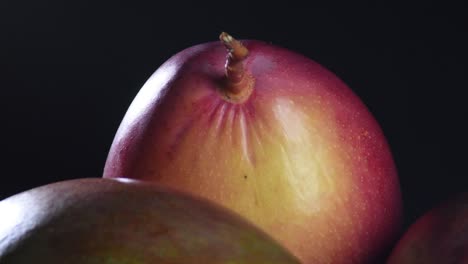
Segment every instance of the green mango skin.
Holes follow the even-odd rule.
[[[10,197],[0,202],[0,263],[10,264],[31,263],[64,264],[144,264],[215,263],[219,264],[262,263],[300,263],[280,245],[254,226],[239,216],[207,201],[149,183],[126,179],[108,179],[88,178],[64,181],[43,186]]]

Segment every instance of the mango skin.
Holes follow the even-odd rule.
[[[468,263],[468,193],[460,193],[443,202],[426,213],[418,219],[409,228],[396,245],[387,262],[389,264],[437,264],[441,263],[454,264],[464,264]]]
[[[162,65],[147,81],[130,106],[116,134],[105,165],[103,177],[109,178],[122,176],[151,181],[212,200],[244,216],[279,241],[305,263],[374,263],[377,256],[386,254],[400,232],[402,214],[401,197],[397,172],[388,144],[378,124],[361,100],[335,75],[317,63],[299,54],[260,41],[246,40],[244,44],[250,52],[244,63],[246,71],[254,80],[253,93],[243,102],[232,102],[223,96],[223,78],[227,52],[224,46],[217,42],[198,45],[178,53]]]
[[[258,263],[297,264],[297,260],[265,234],[237,215],[210,202],[146,183],[124,179],[113,180],[109,179],[90,178],[65,181],[52,184],[33,189],[8,198],[0,202],[0,263],[13,264],[45,263],[52,264],[170,264],[205,263],[210,264]]]

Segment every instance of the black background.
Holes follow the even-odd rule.
[[[466,143],[466,129],[467,113],[464,92],[468,89],[466,8],[459,4],[392,4],[384,3],[365,5],[347,4],[325,6],[313,3],[306,7],[289,7],[271,4],[259,7],[233,2],[219,2],[218,6],[201,7],[195,4],[162,5],[156,1],[119,3],[115,2],[3,0],[0,4],[0,134],[1,166],[0,199],[21,191],[55,181],[83,177],[100,177],[109,147],[125,111],[144,82],[170,55],[195,44],[216,40],[221,31],[226,31],[238,38],[262,40],[297,51],[321,63],[342,78],[364,101],[381,125],[391,146],[400,175],[405,207],[405,225],[409,224],[424,212],[453,193],[468,190]]]

